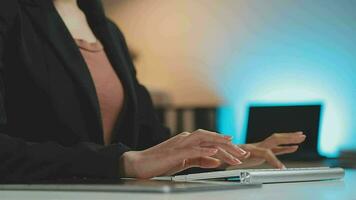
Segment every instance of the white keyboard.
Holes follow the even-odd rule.
[[[232,170],[211,172],[192,174],[184,175],[180,175],[171,177],[157,178],[158,179],[169,179],[173,181],[185,181],[208,180],[222,180],[235,181],[246,184],[273,183],[291,182],[308,181],[314,181],[336,179],[341,179],[344,175],[344,170],[341,168],[317,167],[311,168],[298,168],[276,169],[246,169]]]

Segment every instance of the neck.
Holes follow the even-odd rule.
[[[73,18],[72,20],[74,21],[78,19],[78,16],[82,15],[82,11],[80,9],[78,5],[77,0],[53,0],[53,3],[55,7],[63,19],[64,21],[69,20],[72,18]]]
[[[77,5],[77,0],[53,0],[54,4],[59,5],[57,4],[64,5]]]
[[[73,38],[79,39],[83,39],[89,42],[96,42],[97,40],[95,36],[89,26],[85,15],[78,5],[77,0],[53,0],[53,3],[60,16],[71,34]]]
[[[79,9],[78,5],[77,0],[53,0],[53,3],[58,11],[59,11],[63,14],[67,14],[69,11],[69,13],[74,12],[79,10]]]

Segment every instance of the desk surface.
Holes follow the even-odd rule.
[[[91,192],[51,192],[29,191],[0,191],[0,199],[33,200],[46,200],[51,199],[64,200],[71,199],[75,200],[79,199],[92,200],[124,200],[128,199],[143,200],[181,200],[202,200],[200,199],[208,200],[227,199],[239,200],[244,199],[248,200],[263,199],[277,200],[281,199],[296,200],[305,200],[309,199],[316,200],[332,200],[336,199],[341,200],[356,200],[356,170],[347,170],[344,180],[313,182],[292,183],[276,184],[268,184],[264,185],[260,188],[254,188],[242,190],[234,190],[199,192],[180,193],[174,194],[163,194],[141,193],[121,193]]]

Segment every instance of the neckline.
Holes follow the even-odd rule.
[[[103,47],[99,40],[98,40],[95,42],[89,42],[83,39],[74,39],[78,47],[83,50],[91,52],[98,52],[103,51]]]

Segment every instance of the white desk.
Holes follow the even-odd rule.
[[[50,199],[65,200],[137,200],[187,200],[230,200],[253,200],[257,199],[272,200],[345,200],[356,200],[356,170],[347,170],[345,180],[314,182],[278,184],[270,184],[264,185],[260,188],[254,188],[242,190],[226,190],[222,191],[200,192],[181,193],[171,194],[133,193],[109,193],[101,192],[97,193],[93,192],[49,192],[27,191],[0,191],[0,199],[13,200],[46,200]]]

